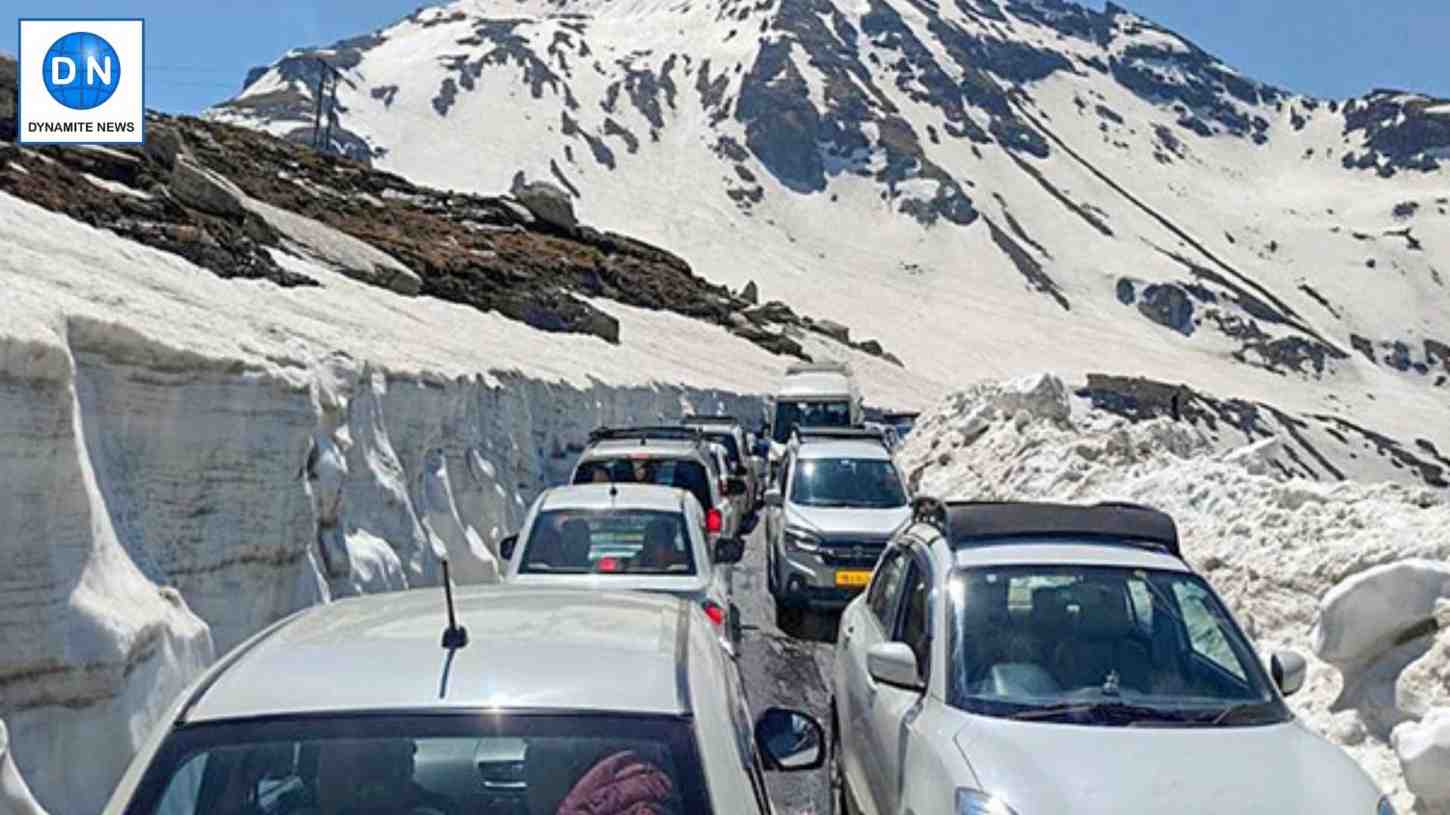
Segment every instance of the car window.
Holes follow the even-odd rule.
[[[1188,635],[1190,647],[1198,654],[1241,680],[1245,678],[1243,667],[1234,654],[1224,630],[1224,622],[1202,586],[1190,583],[1175,583],[1174,591]]]
[[[795,464],[790,493],[791,502],[800,506],[833,507],[892,508],[906,506],[907,498],[892,462],[884,459],[820,458],[804,458]]]
[[[849,400],[829,401],[800,401],[782,400],[776,404],[775,416],[772,426],[772,438],[777,442],[783,443],[789,440],[793,429],[797,426],[808,427],[834,426],[842,427],[851,425],[851,405]]]
[[[919,673],[922,679],[928,678],[930,666],[930,641],[928,632],[930,576],[918,563],[912,562],[903,585],[904,594],[900,624],[894,640],[909,645],[916,656]],[[902,557],[903,563],[908,558]]]
[[[1288,714],[1249,646],[1207,584],[1197,575],[1177,571],[1080,564],[978,566],[961,570],[952,580],[949,699],[954,706],[976,713],[1088,724],[1119,724],[1147,720],[1232,726],[1283,721]],[[1114,718],[1114,706],[1132,705],[1132,719]]]
[[[677,459],[621,456],[616,458],[600,458],[581,462],[574,475],[573,483],[642,483],[676,487],[688,491],[705,507],[713,506],[710,475],[702,461],[691,459]]]
[[[520,574],[696,575],[697,566],[685,516],[678,512],[626,509],[564,509],[539,512],[522,544]]]
[[[530,815],[537,812],[584,811],[587,800],[621,794],[625,777],[650,781],[630,788],[649,812],[711,812],[692,733],[685,721],[624,716],[426,715],[282,719],[195,725],[169,735],[125,811],[129,815],[306,815],[314,813],[409,813]]]
[[[907,560],[900,549],[893,549],[888,551],[877,568],[868,591],[868,605],[885,630],[890,631],[892,621],[890,616],[894,608],[894,604],[905,570]]]

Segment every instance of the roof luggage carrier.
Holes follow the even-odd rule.
[[[705,425],[738,425],[742,423],[735,417],[730,415],[717,414],[711,415],[693,414],[689,414],[682,417],[681,422],[682,425],[692,425],[696,424]]]
[[[898,424],[904,422],[915,422],[920,416],[920,412],[914,411],[889,411],[881,413],[882,421],[892,424]]]
[[[1147,506],[1124,502],[1106,502],[1090,505],[1026,502],[945,501],[922,495],[912,502],[914,521],[931,524],[941,530],[954,548],[1014,543],[1028,538],[1115,544],[1163,551],[1175,557],[1182,558],[1176,524],[1168,514]]]
[[[792,429],[792,437],[803,442],[807,440],[864,440],[884,442],[884,433],[882,429],[862,426],[797,426]]]
[[[600,441],[638,439],[642,444],[652,439],[687,441],[699,444],[705,441],[702,432],[697,428],[682,426],[641,426],[637,427],[600,427],[588,434],[591,443]]]
[[[826,372],[843,374],[849,376],[853,373],[851,367],[847,362],[829,360],[816,362],[799,362],[788,364],[786,371],[787,376],[805,373],[819,373]]]

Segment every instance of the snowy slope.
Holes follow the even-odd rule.
[[[1046,367],[1072,377],[1095,371],[1179,381],[1225,396],[1274,401],[1287,409],[1364,421],[1399,439],[1424,438],[1450,449],[1445,396],[1450,392],[1450,170],[1450,120],[1443,102],[1391,91],[1342,102],[1306,98],[1247,79],[1177,35],[1114,6],[1101,13],[1053,0],[967,0],[952,4],[890,0],[678,0],[674,2],[466,2],[421,10],[378,32],[314,51],[296,51],[255,72],[243,93],[208,116],[310,139],[318,58],[339,70],[336,108],[325,102],[338,148],[428,184],[485,191],[503,189],[517,170],[568,186],[584,219],[635,234],[679,252],[701,275],[737,287],[755,279],[764,294],[876,336],[914,371],[944,388],[968,378]]]

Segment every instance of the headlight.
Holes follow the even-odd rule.
[[[955,811],[956,815],[1016,815],[1015,811],[1000,799],[980,791],[958,788],[956,792],[956,802]]]
[[[820,548],[820,539],[814,534],[802,528],[788,525],[785,530],[785,537],[788,543],[798,549],[808,552],[818,552]]]
[[[1388,796],[1384,796],[1379,801],[1376,810],[1376,815],[1396,815],[1396,811],[1393,806]]]

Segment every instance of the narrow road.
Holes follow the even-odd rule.
[[[733,573],[734,599],[740,610],[743,626],[740,663],[751,706],[757,713],[771,706],[795,708],[811,713],[829,728],[829,697],[828,682],[833,658],[832,647],[838,615],[807,615],[802,633],[810,639],[798,639],[785,634],[775,624],[774,606],[766,584],[764,526],[763,521],[747,539],[745,557]],[[808,773],[769,774],[769,788],[778,815],[832,815],[828,776],[824,769]]]

